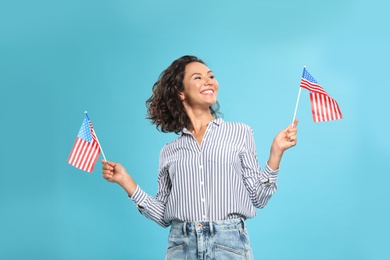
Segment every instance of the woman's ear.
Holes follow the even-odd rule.
[[[183,101],[185,100],[185,96],[183,92],[179,92],[179,96],[182,102]]]

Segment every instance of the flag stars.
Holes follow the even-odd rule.
[[[90,128],[89,123],[87,119],[84,119],[84,120],[80,129],[79,134],[78,132],[78,137],[88,142],[90,142],[92,141],[92,137]]]
[[[304,70],[303,78],[304,78],[313,83],[318,83],[310,73],[305,69]]]

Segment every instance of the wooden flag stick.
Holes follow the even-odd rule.
[[[301,90],[303,88],[299,87],[299,90],[297,99],[295,109],[293,118],[292,123],[292,127],[294,127],[294,123],[296,116],[297,111],[300,98]]]
[[[296,116],[297,111],[300,98],[301,90],[303,88],[299,87],[299,90],[297,99],[295,109],[293,118],[292,123],[292,127],[294,127],[294,123]],[[306,67],[307,66],[304,66],[304,72]]]

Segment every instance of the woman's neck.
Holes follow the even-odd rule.
[[[193,133],[197,133],[202,132],[206,129],[210,121],[214,120],[214,118],[213,117],[202,119],[200,119],[191,120],[192,125],[189,130]]]
[[[209,122],[215,119],[211,114],[209,110],[205,111],[200,111],[188,110],[187,108],[187,114],[191,122],[191,125],[188,130],[189,130],[193,133],[203,132],[204,129],[206,129]]]

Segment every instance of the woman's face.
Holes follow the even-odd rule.
[[[183,81],[184,89],[180,94],[182,101],[193,108],[200,108],[207,109],[211,106],[216,103],[217,99],[218,89],[218,83],[214,76],[213,72],[205,65],[201,63],[197,62],[193,62],[186,65],[185,70],[184,77]]]

